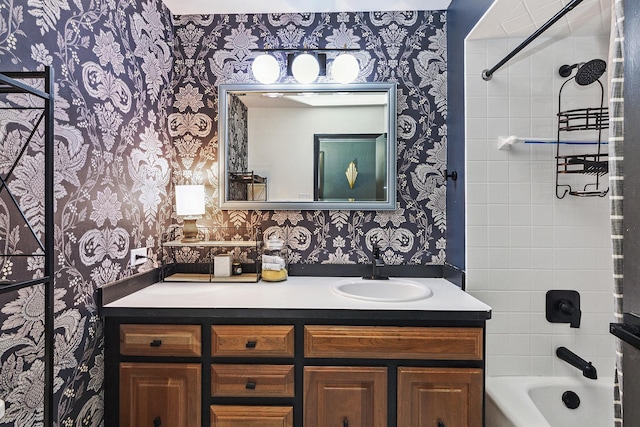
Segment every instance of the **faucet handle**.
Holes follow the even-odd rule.
[[[580,295],[577,291],[571,290],[549,290],[546,295],[546,320],[553,323],[569,323],[571,328],[579,328],[581,320]]]
[[[567,315],[571,316],[570,321],[570,328],[579,328],[581,320],[581,310],[575,307],[571,301],[562,299],[564,300],[559,301],[558,305],[558,309],[563,313]]]

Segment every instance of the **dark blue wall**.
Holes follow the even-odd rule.
[[[448,179],[447,184],[447,224],[446,239],[447,243],[446,264],[460,270],[465,270],[465,222],[464,165],[465,161],[464,152],[465,143],[464,54],[464,39],[493,2],[493,0],[453,0],[448,10],[447,19],[448,87],[447,85],[448,108],[447,122],[448,134],[447,166],[449,173],[456,171],[459,178],[455,181]],[[455,275],[449,279],[457,282],[462,278]]]

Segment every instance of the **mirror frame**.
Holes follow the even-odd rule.
[[[268,85],[254,84],[222,84],[218,85],[219,97],[219,107],[218,111],[219,123],[218,163],[219,169],[219,208],[223,210],[362,210],[371,211],[396,209],[397,193],[397,88],[396,82],[371,82],[369,83],[341,84],[272,84]],[[373,91],[386,92],[388,109],[387,160],[387,199],[380,201],[294,201],[234,201],[228,200],[229,186],[227,178],[228,170],[228,161],[227,157],[228,147],[228,94],[233,92],[370,92]]]

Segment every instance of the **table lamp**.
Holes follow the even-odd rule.
[[[176,185],[175,189],[176,197],[176,212],[177,216],[183,217],[183,238],[180,242],[187,243],[192,243],[200,241],[198,237],[198,231],[196,223],[197,219],[205,213],[205,194],[203,185]]]

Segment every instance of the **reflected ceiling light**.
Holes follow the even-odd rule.
[[[331,75],[332,79],[340,83],[349,83],[353,81],[358,77],[359,71],[359,65],[357,60],[352,54],[342,53],[334,59],[331,70]]]
[[[261,54],[254,59],[252,63],[252,71],[254,76],[260,83],[267,84],[274,83],[278,78],[280,74],[280,67],[276,58],[268,54]]]
[[[320,72],[320,65],[314,55],[307,53],[298,54],[293,60],[292,67],[292,74],[297,81],[304,84],[312,83],[316,80]]]

